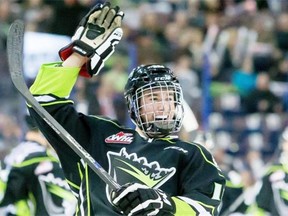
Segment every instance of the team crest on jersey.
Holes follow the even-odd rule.
[[[122,148],[119,152],[109,152],[107,153],[109,164],[109,173],[120,185],[124,184],[128,182],[138,182],[154,188],[158,188],[171,178],[176,172],[176,168],[174,167],[167,168],[161,167],[157,161],[148,161],[146,157],[140,157],[135,153],[128,154],[126,148]],[[106,188],[107,198],[109,199],[110,190],[108,186]]]
[[[114,134],[106,138],[105,141],[107,143],[116,143],[125,144],[129,144],[133,142],[133,134],[131,133],[118,132],[117,134]]]
[[[114,177],[118,180],[120,184],[125,182],[121,182],[121,178],[123,177],[123,181],[134,178],[150,187],[157,188],[163,184],[174,175],[176,171],[175,167],[165,168],[160,166],[160,164],[156,161],[148,161],[146,157],[140,157],[135,153],[128,154],[126,148],[122,148],[119,152],[107,152],[109,163],[109,174]],[[113,167],[113,169],[110,168]]]

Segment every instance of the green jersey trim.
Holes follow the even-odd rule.
[[[51,192],[51,193],[56,195],[57,196],[62,198],[66,200],[70,200],[71,201],[75,199],[74,195],[69,191],[58,186],[56,186],[52,184],[51,184],[49,188],[49,192]]]
[[[275,165],[270,167],[268,170],[266,175],[268,175],[278,170],[284,171],[284,172],[288,174],[288,167],[280,164],[279,165]]]
[[[187,215],[196,216],[196,212],[192,209],[190,205],[183,201],[175,197],[172,197],[172,199],[174,202],[176,207],[176,211],[175,216]]]
[[[216,162],[209,160],[206,156],[202,149],[202,148],[206,148],[203,146],[199,147],[201,146],[199,144],[188,142],[191,144],[197,147],[199,150],[205,161],[215,167],[220,171],[222,170],[217,166],[219,165],[215,164]],[[218,175],[224,178],[225,178],[224,175],[221,174],[221,172],[218,172]]]
[[[204,213],[205,215],[210,212],[208,212],[207,207],[212,213],[216,210],[215,209],[213,206],[207,205],[201,202],[195,200],[191,200],[189,203],[189,204],[183,200],[181,200],[185,197],[180,198],[176,197],[172,197],[172,199],[174,202],[176,207],[176,211],[175,216],[187,216],[185,215],[194,216],[201,214],[200,215]]]
[[[244,185],[240,183],[239,184],[235,184],[228,180],[226,180],[226,187],[233,188],[243,188]]]
[[[90,216],[91,215],[90,208],[91,210],[90,199],[90,190],[89,179],[88,166],[85,162],[85,169],[86,185],[87,201],[88,215],[86,216]]]
[[[77,79],[80,68],[74,67],[57,67],[57,63],[51,63],[47,64],[43,64],[41,67],[33,85],[30,88],[31,93],[34,95],[45,95],[52,94],[60,98],[68,98]]]
[[[19,216],[29,216],[34,214],[30,211],[30,210],[29,206],[27,202],[29,201],[26,200],[20,200],[15,203],[16,210],[16,214]]]
[[[32,165],[32,164],[39,163],[44,161],[48,161],[57,162],[59,161],[53,157],[38,157],[40,158],[35,158],[28,160],[26,160],[18,164],[13,164],[13,167],[19,168]]]

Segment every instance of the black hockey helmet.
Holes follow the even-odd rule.
[[[137,67],[133,69],[128,78],[124,93],[126,101],[131,118],[136,125],[149,137],[163,137],[170,134],[175,133],[179,131],[182,125],[182,121],[184,113],[183,110],[183,97],[182,90],[180,86],[179,81],[170,69],[162,65],[154,64],[148,65],[142,65]],[[173,92],[174,98],[174,106],[171,110],[171,114],[174,118],[160,117],[154,113],[154,120],[147,122],[143,116],[140,112],[141,109],[140,98],[143,97],[143,92],[149,90],[151,95],[154,90],[159,88],[161,92],[168,91]]]

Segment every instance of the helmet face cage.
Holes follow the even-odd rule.
[[[154,138],[164,137],[180,131],[184,114],[182,90],[178,81],[170,69],[162,65],[153,64],[151,65],[142,65],[137,67],[130,73],[125,89],[125,98],[132,121],[149,137]]]
[[[182,100],[182,92],[179,84],[169,83],[170,84],[164,83],[153,84],[149,84],[138,89],[137,90],[135,96],[135,117],[136,122],[140,129],[146,133],[150,137],[162,137],[172,133],[175,133],[179,131],[182,124],[183,113]]]
[[[184,113],[182,104],[183,98],[182,90],[178,82],[172,81],[154,81],[140,87],[128,98],[126,97],[128,104],[128,108],[130,112],[132,119],[137,126],[149,137],[157,138],[158,137],[163,137],[168,135],[179,131],[182,125],[182,121]]]

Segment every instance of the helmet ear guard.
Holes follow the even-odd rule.
[[[181,127],[184,113],[184,109],[182,104],[183,98],[182,90],[177,79],[174,75],[170,69],[162,65],[141,65],[133,70],[130,74],[127,83],[125,87],[125,96],[128,109],[131,118],[134,124],[138,126],[148,137],[163,137],[168,135],[179,131]],[[154,116],[154,119],[147,120],[147,113],[141,113],[140,98],[144,96],[144,90],[150,92],[151,96],[156,89],[161,89],[157,91],[161,91],[161,95],[163,96],[162,92],[172,92],[174,96],[173,107],[170,112],[169,119],[167,115],[163,116],[156,114],[154,109],[154,114],[150,113],[149,114]],[[163,99],[161,103],[165,103]],[[155,103],[153,100],[151,104]]]

